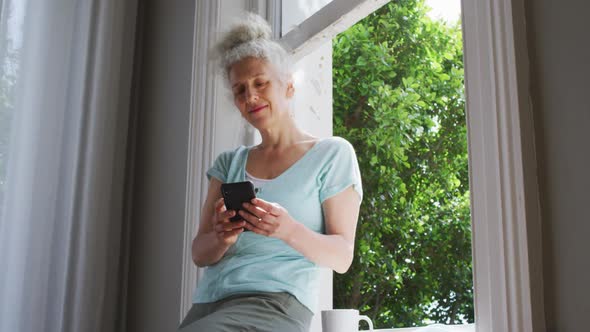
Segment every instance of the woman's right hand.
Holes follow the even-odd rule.
[[[214,229],[216,233],[218,241],[223,245],[228,247],[232,245],[237,241],[239,234],[244,231],[244,227],[246,222],[244,220],[237,222],[232,222],[229,218],[233,217],[236,213],[235,211],[226,209],[223,198],[219,198],[215,204],[215,208]]]

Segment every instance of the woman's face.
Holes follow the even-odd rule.
[[[288,101],[293,95],[294,90],[291,82],[283,83],[280,79],[279,72],[268,62],[262,59],[252,57],[248,57],[232,65],[229,72],[229,80],[234,99],[234,103],[241,113],[244,118],[254,126],[259,129],[271,126],[283,116],[287,114],[288,106]]]

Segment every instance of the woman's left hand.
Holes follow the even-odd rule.
[[[289,214],[285,208],[276,203],[271,203],[255,197],[250,203],[244,203],[243,206],[246,211],[240,210],[239,214],[247,221],[245,228],[257,234],[278,238],[285,241],[293,231],[297,223]]]

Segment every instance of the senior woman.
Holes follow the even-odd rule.
[[[327,267],[339,273],[345,273],[352,263],[355,234],[362,193],[360,174],[354,150],[346,140],[336,137],[319,139],[299,129],[290,115],[290,101],[295,94],[287,52],[277,43],[270,39],[270,26],[258,16],[251,15],[228,31],[216,48],[216,53],[232,92],[235,105],[241,114],[262,136],[261,144],[241,147],[220,154],[207,173],[210,183],[197,234],[193,242],[192,253],[195,264],[206,268],[193,297],[193,306],[179,327],[179,331],[307,331],[318,301],[320,267]],[[237,212],[225,209],[220,187],[223,182],[252,181],[258,190],[257,198],[246,204],[239,214],[245,219],[236,223],[229,220]]]

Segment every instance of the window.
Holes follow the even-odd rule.
[[[533,150],[532,120],[527,95],[528,77],[526,71],[528,64],[524,26],[523,0],[462,1],[465,50],[467,117],[473,239],[475,306],[475,319],[478,331],[531,331],[543,322],[543,301],[531,302],[531,293],[542,298],[542,281],[530,278],[540,274],[541,263],[538,228],[538,192],[535,182],[529,179],[536,176],[533,171],[524,175],[522,170],[534,164],[534,155],[524,152]],[[334,0],[304,21],[295,29],[282,37],[283,41],[292,48],[296,58],[302,58],[380,6],[385,1],[350,1]],[[201,140],[195,144],[190,153],[193,159],[211,158],[210,151],[206,151],[207,142]],[[187,208],[187,230],[192,228],[192,220],[188,216],[199,210],[197,205]],[[196,167],[189,177],[198,184],[202,175]],[[194,284],[184,282],[183,294],[190,294]],[[199,97],[209,98],[208,91],[193,89]],[[190,254],[190,242],[186,241],[184,250]],[[189,195],[188,202],[199,202],[193,196]],[[192,111],[195,116],[202,110],[194,107]],[[202,125],[215,124],[212,119]],[[194,63],[199,64],[202,60],[196,57]],[[189,254],[185,265],[190,266]],[[189,188],[196,188],[189,181]],[[195,78],[202,76],[196,71]]]
[[[357,308],[372,319],[376,328],[424,326],[434,323],[451,324],[474,323],[471,239],[471,220],[469,206],[468,164],[464,88],[462,37],[459,23],[460,7],[451,22],[445,23],[430,17],[429,7],[422,0],[406,0],[388,3],[334,38],[333,42],[334,118],[334,135],[345,137],[355,146],[363,177],[364,199],[360,214],[355,259],[348,274],[334,274],[334,308]]]

